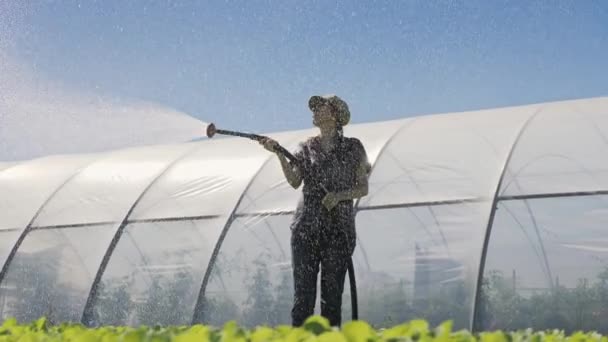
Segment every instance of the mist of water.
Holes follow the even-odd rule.
[[[34,70],[10,57],[6,52],[0,51],[0,137],[0,161],[23,160],[52,154],[81,153],[95,152],[119,148],[143,145],[173,143],[193,140],[204,136],[207,124],[198,119],[173,109],[158,104],[135,100],[128,100],[81,91],[39,76]]]

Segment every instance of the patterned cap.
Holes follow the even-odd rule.
[[[320,96],[318,95],[312,96],[309,100],[309,106],[310,110],[314,111],[319,106],[326,103],[332,106],[337,121],[342,127],[348,124],[350,120],[350,112],[347,103],[336,95],[331,94],[329,95],[324,95]]]

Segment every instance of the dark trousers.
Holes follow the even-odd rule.
[[[292,235],[292,255],[294,286],[294,304],[292,310],[292,325],[301,326],[306,319],[313,314],[316,300],[317,277],[319,272],[319,265],[321,272],[321,315],[329,320],[331,326],[340,326],[341,320],[342,297],[349,258],[351,257],[353,251],[349,247],[348,242],[343,234],[316,234],[309,235],[303,231],[294,231]]]

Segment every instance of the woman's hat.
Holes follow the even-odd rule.
[[[348,124],[350,120],[350,112],[347,103],[336,95],[331,94],[329,95],[324,95],[320,96],[316,95],[311,97],[309,100],[309,108],[313,111],[321,105],[325,104],[329,104],[333,109],[333,111],[336,116],[336,120],[342,127]]]

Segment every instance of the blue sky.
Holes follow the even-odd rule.
[[[122,99],[137,99],[160,104],[227,128],[268,132],[311,127],[310,114],[306,106],[308,97],[313,94],[335,93],[347,100],[352,110],[352,122],[368,122],[416,115],[608,95],[608,1],[259,1],[39,1],[30,6],[12,30],[11,55],[46,78],[79,90]]]

